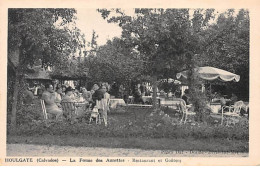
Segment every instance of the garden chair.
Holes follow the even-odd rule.
[[[71,120],[72,123],[76,118],[78,114],[77,113],[77,109],[75,104],[77,103],[73,102],[61,102],[61,105],[63,110],[63,114],[67,116],[67,118],[66,116],[67,120]]]
[[[184,124],[186,123],[188,116],[192,116],[197,114],[189,109],[193,106],[189,105],[188,104],[187,106],[185,101],[181,99],[180,102],[180,103],[179,107],[182,113],[183,113],[182,118],[180,123],[182,123],[184,119]]]
[[[42,109],[43,115],[44,120],[48,120],[48,116],[46,110],[44,99],[43,101],[42,99],[40,100]]]
[[[241,109],[244,104],[243,101],[237,101],[239,102],[235,102],[234,105],[228,106],[223,106],[222,109],[222,116],[221,125],[223,124],[224,116],[227,116],[228,117],[227,121],[227,125],[229,124],[230,118],[235,117],[235,118],[239,118],[241,117],[240,114]]]

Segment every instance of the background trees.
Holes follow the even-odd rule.
[[[236,93],[240,98],[244,100],[248,100],[249,94],[249,11],[242,9],[236,12],[233,8],[219,14],[214,23],[210,25],[206,30],[204,30],[202,35],[204,39],[202,45],[204,48],[198,57],[198,65],[204,66],[206,65],[215,67],[230,71],[240,75],[240,81],[237,83],[230,83],[226,84],[229,92]]]
[[[189,68],[193,56],[201,50],[201,42],[199,36],[200,33],[207,24],[213,12],[212,9],[203,10],[175,9],[135,9],[135,16],[127,16],[124,12],[119,9],[114,9],[110,10],[104,9],[99,10],[103,18],[108,18],[108,22],[117,22],[121,28],[122,26],[122,39],[129,48],[136,49],[139,53],[140,58],[144,64],[144,71],[143,73],[149,76],[153,79],[154,101],[156,96],[157,80],[160,78],[175,78],[176,73],[186,68]],[[190,12],[193,12],[193,19],[190,18]],[[111,16],[112,11],[118,14]]]

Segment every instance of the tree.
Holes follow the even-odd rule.
[[[78,29],[74,27],[72,30],[70,23],[72,23],[75,18],[74,14],[77,12],[73,9],[46,9],[9,9],[8,14],[8,58],[13,61],[15,57],[17,61],[15,68],[15,78],[13,100],[12,106],[12,110],[11,125],[14,132],[16,128],[16,111],[18,99],[18,93],[20,86],[19,85],[23,79],[25,73],[31,65],[32,66],[37,60],[42,59],[42,66],[46,68],[50,66],[58,66],[63,60],[65,58],[69,57],[73,53],[77,51],[77,49],[83,47],[80,38],[82,37]],[[17,55],[12,55],[13,51],[17,51]]]
[[[89,68],[89,78],[92,82],[92,83],[104,81],[109,83],[116,82],[119,84],[123,84],[127,86],[129,85],[130,81],[136,79],[142,75],[143,65],[140,59],[138,59],[138,53],[127,46],[123,40],[118,38],[114,38],[113,40],[109,40],[105,45],[100,46],[95,49],[95,55],[90,53],[86,59],[84,66]]]
[[[240,95],[240,98],[248,99],[249,95],[249,13],[247,10],[241,9],[236,14],[234,9],[231,9],[219,14],[215,23],[211,24],[202,34],[204,39],[203,42],[204,49],[197,59],[200,60],[200,66],[206,66],[204,65],[210,66],[217,67],[240,75],[240,81],[237,83],[228,83],[229,89],[232,92],[234,92]]]
[[[140,54],[140,58],[144,64],[145,70],[145,74],[152,77],[153,81],[153,93],[154,107],[156,107],[156,96],[157,82],[158,78],[170,77],[174,79],[177,72],[189,67],[188,62],[192,58],[187,56],[187,54],[195,55],[197,53],[201,50],[199,35],[203,27],[207,26],[209,20],[213,11],[212,9],[203,10],[197,9],[193,10],[193,18],[191,19],[189,9],[135,9],[135,16],[127,16],[122,10],[118,9],[106,10],[108,9],[98,9],[104,19],[108,19],[108,22],[113,22],[118,23],[121,28],[122,26],[122,39],[129,47],[137,50]],[[118,14],[111,17],[112,12],[116,12]]]

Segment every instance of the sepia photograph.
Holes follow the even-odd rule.
[[[5,95],[6,101],[6,118],[3,123],[6,127],[5,156],[1,161],[6,165],[13,163],[36,163],[36,165],[91,165],[125,165],[129,163],[135,165],[150,165],[163,163],[165,165],[183,165],[183,157],[230,158],[249,159],[249,144],[252,138],[249,134],[251,102],[250,49],[250,40],[251,10],[247,8],[159,8],[86,8],[81,6],[76,8],[7,8],[7,48],[6,65],[7,75],[5,83],[7,87]]]

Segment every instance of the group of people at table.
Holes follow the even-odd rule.
[[[42,94],[42,95],[41,99],[44,100],[47,113],[55,116],[56,120],[62,120],[63,116],[67,116],[68,115],[63,113],[65,113],[62,108],[62,103],[71,103],[75,102],[76,103],[84,103],[84,105],[88,105],[90,109],[97,108],[102,117],[105,124],[106,126],[107,124],[107,112],[109,109],[109,104],[110,94],[108,94],[107,90],[107,86],[103,85],[102,86],[98,86],[97,84],[94,85],[91,91],[87,91],[86,88],[82,88],[81,94],[80,92],[75,89],[69,86],[68,87],[64,86],[57,85],[56,90],[55,92],[53,86],[54,85],[48,84],[45,85],[45,90]],[[87,110],[83,109],[80,111],[79,109],[78,113],[83,115],[86,111]]]
[[[99,84],[101,85],[94,84],[91,90],[89,92],[85,87],[81,87],[79,91],[69,86],[62,85],[58,85],[54,88],[52,84],[46,84],[45,89],[42,94],[41,99],[44,100],[47,113],[55,116],[56,120],[61,120],[68,115],[63,111],[62,107],[62,103],[80,103],[86,107],[78,110],[79,115],[85,115],[87,106],[90,110],[97,109],[101,116],[104,120],[105,125],[107,125],[107,113],[112,106],[114,102],[110,99],[110,95],[107,91],[111,89],[107,84]],[[114,101],[121,101],[125,106],[125,103],[148,104],[147,103],[151,104],[152,96],[145,96],[137,87],[131,96],[126,99],[122,93],[121,99],[114,99]],[[216,102],[220,104],[221,107],[225,105],[229,105],[237,101],[237,98],[233,93],[231,98],[227,99],[218,93],[215,93],[211,101],[212,103]],[[186,102],[186,106],[190,104],[189,90],[187,88],[181,98]],[[120,89],[121,85],[118,90],[120,94]],[[111,100],[111,105],[110,103]]]

